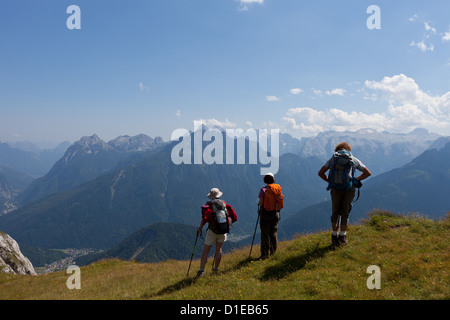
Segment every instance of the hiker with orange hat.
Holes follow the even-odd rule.
[[[275,183],[275,179],[273,173],[267,173],[263,180],[266,186],[262,188],[259,193],[259,210],[260,218],[261,240],[261,256],[257,259],[267,259],[271,255],[276,253],[278,240],[277,237],[278,223],[280,219],[280,211],[284,206],[284,197],[282,193],[282,189],[280,185]]]

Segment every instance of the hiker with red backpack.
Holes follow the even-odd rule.
[[[260,218],[261,240],[261,256],[257,259],[266,259],[271,255],[275,254],[278,242],[277,235],[278,223],[280,219],[280,211],[284,206],[284,197],[282,193],[282,189],[280,185],[275,183],[275,179],[273,173],[268,173],[264,176],[263,180],[266,186],[262,188],[259,193],[259,212]]]
[[[237,216],[233,208],[220,199],[223,193],[217,188],[212,188],[207,196],[211,200],[202,206],[202,218],[201,223],[197,231],[197,238],[202,232],[203,226],[208,222],[208,227],[206,233],[204,249],[201,258],[200,265],[200,269],[197,274],[196,278],[202,277],[204,275],[204,271],[209,253],[212,246],[215,244],[215,255],[213,265],[213,272],[217,272],[222,256],[222,247],[227,238],[227,234],[230,230],[231,224],[237,221]]]
[[[342,142],[335,146],[335,151],[333,155],[318,172],[319,177],[328,183],[327,190],[331,190],[332,208],[331,222],[332,226],[332,247],[338,247],[345,246],[348,242],[346,235],[349,215],[352,207],[352,203],[355,195],[355,188],[359,189],[362,185],[361,181],[372,175],[367,167],[358,159],[351,154],[352,149],[348,142]],[[355,178],[355,170],[359,170],[363,173]],[[328,176],[324,174],[330,169]],[[340,224],[338,224],[340,215]],[[337,232],[340,227],[340,233]]]

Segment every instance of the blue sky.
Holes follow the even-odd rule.
[[[143,133],[168,139],[176,128],[193,129],[193,121],[203,119],[207,125],[217,124],[227,128],[277,128],[298,137],[314,135],[323,130],[355,130],[368,127],[381,131],[408,132],[419,126],[444,135],[450,135],[450,1],[304,0],[136,0],[130,1],[44,0],[40,1],[2,0],[0,4],[0,141],[76,141],[82,136],[96,134],[107,141],[119,136]],[[66,20],[71,16],[65,11],[72,3],[81,9],[81,30],[68,30]],[[381,15],[381,29],[369,30],[365,23],[371,15],[366,12],[369,5],[378,5]]]

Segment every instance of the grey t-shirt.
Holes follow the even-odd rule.
[[[354,161],[354,167],[353,165],[352,170],[356,169],[355,168],[360,171],[363,171],[366,166],[358,159],[352,155],[352,157]],[[324,166],[328,169],[330,168],[331,161],[333,158],[332,156],[325,164]],[[354,173],[353,171],[352,174]]]

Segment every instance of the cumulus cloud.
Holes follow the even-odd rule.
[[[263,4],[264,2],[264,0],[238,0],[238,1],[240,4],[239,10],[242,11],[246,11],[254,5],[257,4]]]
[[[328,89],[325,93],[328,95],[336,95],[343,96],[346,91],[346,90],[341,88],[337,88],[330,91]]]
[[[428,22],[424,22],[425,30],[427,31],[431,31],[432,33],[436,33],[436,29],[429,24]]]
[[[176,116],[176,117],[180,118],[181,116],[181,111],[182,110],[178,109],[175,114]]]
[[[232,128],[236,127],[236,124],[231,122],[227,119],[224,120],[226,121],[220,121],[214,118],[210,118],[212,119],[202,119],[196,120],[193,122],[199,125],[201,124],[207,127],[211,128],[217,126],[225,129],[226,128]]]
[[[415,41],[411,41],[410,44],[411,47],[415,47],[419,48],[422,52],[430,51],[434,51],[434,46],[433,44],[427,45],[425,42],[425,40],[423,40],[417,43]]]
[[[442,38],[443,41],[450,41],[450,30],[449,32],[445,32]]]
[[[273,96],[266,96],[266,101],[271,102],[278,101],[281,99],[277,97],[272,95]]]
[[[299,88],[292,88],[294,89],[290,89],[290,93],[294,95],[297,95],[303,92],[303,90]]]
[[[337,108],[331,108],[323,110],[318,110],[308,107],[290,108],[283,119],[287,126],[287,130],[296,136],[311,136],[323,131],[333,130],[340,131],[349,130],[353,131],[368,127],[381,131],[385,130],[393,132],[408,132],[420,127],[444,134],[450,134],[450,91],[442,95],[434,96],[421,90],[415,80],[402,74],[389,77],[385,77],[380,81],[365,81],[366,89],[374,91],[380,94],[387,105],[384,111],[376,113],[367,113],[355,111],[348,112]]]

